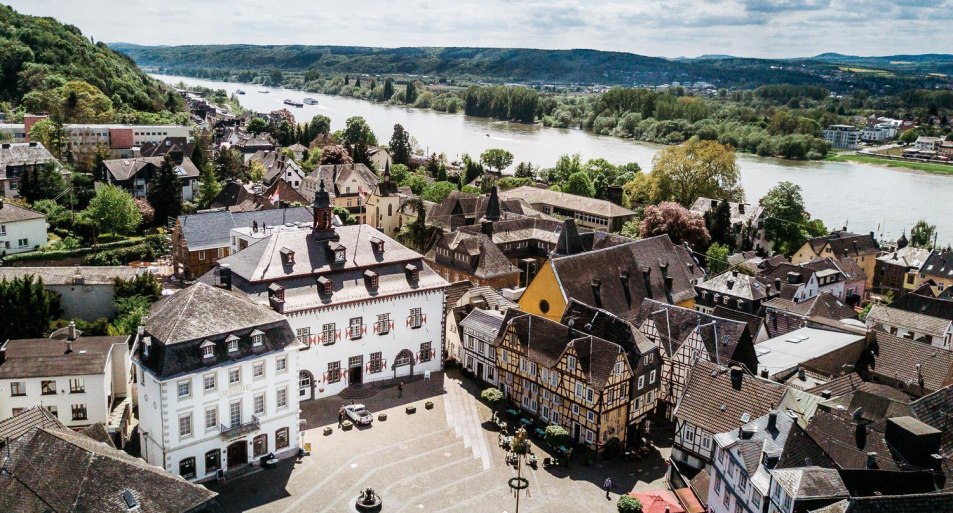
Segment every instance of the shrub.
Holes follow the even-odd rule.
[[[550,446],[555,447],[562,445],[569,439],[569,432],[563,427],[559,425],[551,425],[546,427],[545,432],[544,439]]]
[[[617,504],[617,509],[619,513],[642,513],[643,507],[639,500],[628,495],[621,495]]]
[[[495,405],[503,399],[503,393],[499,389],[492,387],[486,389],[481,392],[481,399],[488,403],[491,407]]]

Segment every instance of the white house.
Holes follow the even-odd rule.
[[[190,480],[202,481],[261,461],[263,457],[278,458],[295,454],[299,446],[299,402],[294,392],[298,371],[298,347],[292,330],[284,316],[236,294],[198,283],[156,303],[137,336],[132,358],[136,371],[142,457],[148,462]]]
[[[72,326],[64,339],[22,339],[6,341],[0,349],[0,418],[8,418],[35,406],[42,405],[69,428],[80,428],[101,422],[115,431],[121,427],[117,424],[110,425],[110,414],[125,407],[124,401],[129,395],[128,337],[81,337]]]
[[[0,280],[10,280],[31,276],[42,279],[45,289],[59,294],[61,307],[63,311],[62,317],[66,319],[81,319],[92,321],[101,318],[112,318],[116,312],[114,298],[115,278],[130,280],[147,269],[124,266],[92,266],[58,267],[50,267],[0,267]]]
[[[300,354],[300,371],[298,395],[302,400],[335,395],[348,386],[421,374],[442,369],[440,350],[443,346],[445,293],[449,284],[425,264],[421,255],[405,247],[368,225],[334,227],[331,202],[322,184],[315,198],[313,225],[276,230],[238,252],[218,261],[219,266],[202,277],[203,282],[243,291],[255,302],[285,314],[297,337],[306,347]]]
[[[34,250],[47,244],[47,227],[46,216],[42,213],[7,203],[0,196],[0,256]]]
[[[496,362],[497,348],[499,341],[499,336],[504,324],[504,314],[498,311],[492,310],[473,309],[460,323],[461,333],[462,362],[465,368],[475,374],[478,379],[493,386],[498,385],[499,375]]]
[[[20,182],[24,174],[33,172],[49,164],[53,164],[57,168],[62,170],[62,166],[42,144],[36,141],[27,143],[0,143],[0,195],[9,198],[19,197],[19,190]]]
[[[951,349],[951,342],[953,342],[953,321],[940,317],[936,317],[918,312],[913,312],[891,307],[887,305],[875,304],[869,312],[866,318],[866,323],[869,329],[879,326],[884,330],[899,337],[930,344],[936,347]]]

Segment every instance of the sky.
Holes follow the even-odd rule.
[[[861,55],[953,53],[953,0],[514,0],[228,0],[3,0],[25,14],[49,16],[74,25],[98,41],[134,43],[148,45],[217,44],[309,44],[382,47],[425,46],[514,47],[563,49],[588,48],[669,57],[726,54],[750,57],[802,57],[827,52]]]

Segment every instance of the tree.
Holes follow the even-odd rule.
[[[125,235],[132,233],[138,228],[142,220],[142,216],[137,208],[133,197],[125,190],[117,186],[105,184],[97,190],[84,213],[93,223],[101,234],[107,232]]]
[[[31,128],[29,134],[31,141],[35,141],[41,143],[56,159],[61,160],[64,158],[66,151],[67,135],[62,124],[55,120],[51,119],[45,119],[35,123]]]
[[[362,163],[371,167],[369,156],[369,146],[377,146],[377,139],[373,132],[362,116],[354,116],[346,119],[346,127],[343,134],[343,142],[355,163]]]
[[[729,249],[727,246],[714,242],[709,247],[706,253],[707,269],[709,276],[715,276],[723,272],[728,269],[728,264],[727,260],[729,255]]]
[[[546,443],[552,447],[557,447],[563,445],[569,439],[569,433],[567,429],[560,425],[556,424],[553,424],[546,427],[544,434],[544,439]]]
[[[731,201],[742,201],[744,194],[739,182],[740,174],[737,166],[735,153],[733,149],[713,141],[702,141],[694,139],[681,145],[667,147],[658,153],[653,162],[653,171],[649,176],[655,183],[656,196],[652,202],[667,201],[675,201],[685,206],[689,206],[700,196],[725,199]]]
[[[114,298],[118,299],[139,296],[147,298],[151,302],[158,301],[161,297],[162,287],[156,276],[150,272],[146,272],[135,276],[127,280],[118,277],[114,278]]]
[[[641,236],[645,238],[664,234],[668,235],[674,244],[688,243],[690,247],[697,249],[704,248],[708,245],[710,238],[703,219],[701,215],[690,211],[676,202],[666,202],[646,207],[639,231]]]
[[[147,199],[155,211],[154,220],[159,225],[165,225],[170,218],[177,218],[182,210],[182,188],[175,170],[175,165],[170,156],[167,155],[158,171],[152,178],[149,184]]]
[[[268,122],[264,119],[259,117],[254,117],[247,123],[246,127],[246,131],[252,134],[257,135],[268,131],[269,126]]]
[[[450,182],[444,181],[437,181],[424,188],[421,194],[422,199],[436,203],[440,203],[449,196],[450,193],[456,191],[457,189],[456,185]]]
[[[248,178],[251,182],[256,183],[260,183],[263,181],[266,170],[264,165],[261,161],[253,160],[248,163]]]
[[[499,173],[500,173],[513,162],[514,158],[513,154],[506,150],[502,149],[489,149],[480,154],[480,161],[483,165],[492,169]]]
[[[189,158],[198,169],[203,169],[207,161],[205,149],[206,141],[206,136],[196,136],[195,145]]]
[[[576,195],[588,197],[594,197],[596,192],[593,184],[588,175],[584,172],[576,172],[569,176],[563,189],[563,192]]]
[[[494,409],[497,404],[503,399],[503,393],[499,389],[492,387],[484,389],[481,393],[481,399],[489,405],[491,409]]]
[[[527,178],[533,180],[535,180],[539,172],[538,167],[533,166],[531,162],[520,162],[517,166],[513,175],[517,178]]]
[[[499,189],[499,191],[504,191],[514,189],[523,186],[533,186],[533,181],[528,178],[508,177],[504,177],[496,182],[496,185]]]
[[[914,247],[925,248],[929,247],[932,245],[936,228],[935,225],[930,225],[926,220],[920,219],[911,230],[910,241],[910,245]]]
[[[325,147],[320,157],[319,163],[320,165],[347,164],[353,164],[354,162],[347,150],[347,149],[339,145],[333,145],[331,146]]]
[[[432,153],[430,157],[428,157],[426,164],[426,169],[429,176],[436,179],[439,172],[439,160],[436,153]]]
[[[221,191],[222,185],[218,180],[215,173],[214,167],[210,162],[206,162],[206,164],[201,168],[199,193],[196,200],[200,209],[204,209],[209,207]]]
[[[62,173],[54,162],[50,162],[45,164],[39,164],[29,169],[25,170],[21,176],[19,187],[19,194],[28,202],[33,203],[39,200],[48,199],[53,199],[59,196],[66,188]]]
[[[329,117],[322,115],[315,115],[309,123],[308,129],[312,139],[320,135],[326,135],[330,134],[331,125],[331,121]]]
[[[410,174],[409,168],[403,164],[395,164],[390,167],[391,181],[398,184],[402,184],[407,178]]]
[[[484,167],[478,162],[474,161],[466,154],[462,155],[462,160],[464,163],[464,171],[461,175],[461,185],[466,185],[472,183],[477,178],[484,174]]]
[[[643,513],[643,504],[637,499],[628,495],[620,495],[617,505],[618,513]]]
[[[409,165],[413,149],[410,140],[410,134],[405,130],[401,124],[395,124],[393,134],[390,140],[389,147],[390,153],[392,160],[395,164]]]
[[[216,155],[214,164],[216,172],[219,178],[225,180],[233,180],[239,178],[242,172],[243,163],[243,159],[240,153],[234,149],[230,148],[228,149],[220,150]]]
[[[554,167],[546,171],[546,181],[551,185],[557,185],[566,181],[571,174],[578,172],[584,171],[581,161],[581,156],[578,154],[570,155],[566,154],[559,157]]]
[[[151,303],[148,298],[141,296],[131,296],[133,297],[120,298],[115,301],[117,316],[115,320],[108,328],[109,335],[114,336],[132,335],[138,328],[143,318],[148,314]]]
[[[31,274],[9,280],[4,279],[0,280],[0,313],[0,339],[4,340],[43,337],[51,321],[61,315],[60,297],[58,293],[46,290],[41,278]]]
[[[705,223],[713,242],[726,246],[730,250],[734,248],[736,240],[732,231],[731,214],[731,207],[729,201],[720,201],[715,209],[709,209],[704,215]]]
[[[396,236],[396,240],[402,244],[421,253],[425,253],[436,239],[441,231],[439,227],[426,226],[426,207],[422,199],[418,197],[414,197],[407,200],[407,204],[417,212],[417,219],[404,225]]]
[[[639,230],[641,221],[636,220],[628,221],[624,223],[620,231],[621,235],[634,239],[640,239],[640,234]]]
[[[343,207],[338,207],[336,206],[332,208],[333,215],[337,216],[344,225],[352,225],[357,224],[357,220],[350,212],[347,208]]]
[[[771,242],[773,251],[789,256],[802,246],[808,237],[808,224],[809,218],[804,206],[800,187],[790,182],[781,182],[770,190],[760,201],[765,216],[764,227],[765,238]]]
[[[922,134],[917,130],[907,130],[902,133],[898,138],[899,142],[906,144],[911,144],[916,141],[917,138]]]
[[[393,81],[391,78],[386,79],[382,89],[382,95],[381,100],[385,101],[389,101],[394,94],[394,90]]]
[[[406,84],[405,101],[406,104],[413,104],[416,100],[418,95],[416,86],[415,82],[412,80]]]
[[[413,173],[408,175],[406,179],[398,183],[399,186],[411,188],[413,194],[418,196],[422,194],[424,190],[429,184],[426,176],[419,173]]]

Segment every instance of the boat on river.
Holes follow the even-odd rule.
[[[304,104],[300,102],[297,102],[289,99],[285,99],[283,103],[290,106],[299,107],[299,108],[304,106]]]
[[[244,95],[247,93],[241,89],[237,89],[235,92],[236,94],[240,95]]]
[[[268,94],[271,92],[267,90],[259,90],[258,92],[262,94]]]
[[[309,98],[304,98],[303,103],[309,105],[318,105],[318,100],[313,98],[307,97]]]

